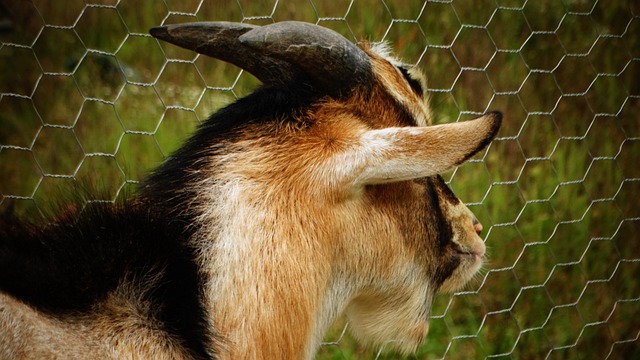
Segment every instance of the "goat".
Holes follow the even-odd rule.
[[[329,326],[343,313],[355,338],[369,345],[391,344],[401,353],[412,353],[427,335],[431,302],[438,291],[451,292],[463,286],[482,266],[486,247],[479,235],[483,227],[438,175],[464,162],[491,142],[500,127],[502,115],[496,111],[468,121],[433,126],[424,83],[418,72],[395,60],[384,46],[363,44],[360,48],[332,30],[302,22],[283,22],[262,26],[220,22],[203,22],[155,27],[150,32],[154,37],[234,64],[256,76],[264,84],[249,95],[216,112],[198,128],[191,138],[143,181],[137,194],[126,201],[85,207],[81,212],[58,215],[49,225],[37,226],[13,219],[0,223],[0,356],[4,358],[294,359],[314,357]]]

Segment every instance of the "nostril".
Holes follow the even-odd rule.
[[[474,217],[473,221],[473,225],[475,230],[478,235],[482,232],[483,228],[482,224],[480,223],[478,219]]]

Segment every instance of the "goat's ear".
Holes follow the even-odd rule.
[[[492,112],[474,120],[447,124],[423,127],[412,127],[390,128],[366,131],[360,138],[360,144],[354,152],[348,155],[354,166],[348,166],[350,182],[358,186],[393,182],[425,177],[444,172],[464,162],[490,143],[497,133],[501,124],[502,114],[498,112]]]

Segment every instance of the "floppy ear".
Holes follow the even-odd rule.
[[[359,186],[394,182],[430,176],[446,171],[464,162],[490,143],[497,133],[501,124],[502,114],[498,112],[492,112],[474,120],[426,127],[400,127],[366,131],[360,136],[360,145],[346,156],[353,161],[346,171],[351,173],[352,184]]]

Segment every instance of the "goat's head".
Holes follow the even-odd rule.
[[[294,297],[301,291],[308,315],[297,319],[317,338],[318,322],[328,322],[343,310],[348,315],[353,333],[366,342],[383,343],[392,340],[403,352],[415,349],[426,335],[432,298],[437,291],[453,291],[464,285],[481,267],[486,248],[479,234],[482,228],[468,209],[452,192],[438,174],[461,164],[489,144],[499,129],[502,114],[495,112],[470,121],[432,126],[423,82],[415,70],[401,65],[380,45],[358,47],[333,31],[312,24],[284,22],[260,27],[233,23],[198,23],[162,26],[150,31],[156,37],[200,53],[230,62],[252,73],[266,85],[262,92],[274,91],[297,99],[289,111],[260,112],[259,119],[247,119],[236,129],[223,128],[233,139],[202,153],[208,156],[206,171],[191,169],[188,175],[198,174],[199,194],[200,220],[207,216],[248,228],[244,230],[225,230],[223,225],[215,225],[216,242],[225,243],[224,236],[237,237],[218,247],[217,261],[230,261],[222,256],[237,257],[243,268],[260,265],[258,272],[276,271],[277,286],[254,274],[233,281],[235,287],[249,279],[267,282],[258,295],[268,298],[269,286],[279,289],[279,296]],[[205,209],[207,201],[222,202],[219,210]],[[270,259],[251,260],[260,251]],[[206,185],[217,189],[208,199]],[[248,244],[251,250],[238,250],[239,243]],[[203,179],[208,170],[214,181]],[[296,299],[286,301],[295,310]],[[233,206],[249,209],[235,211]]]

